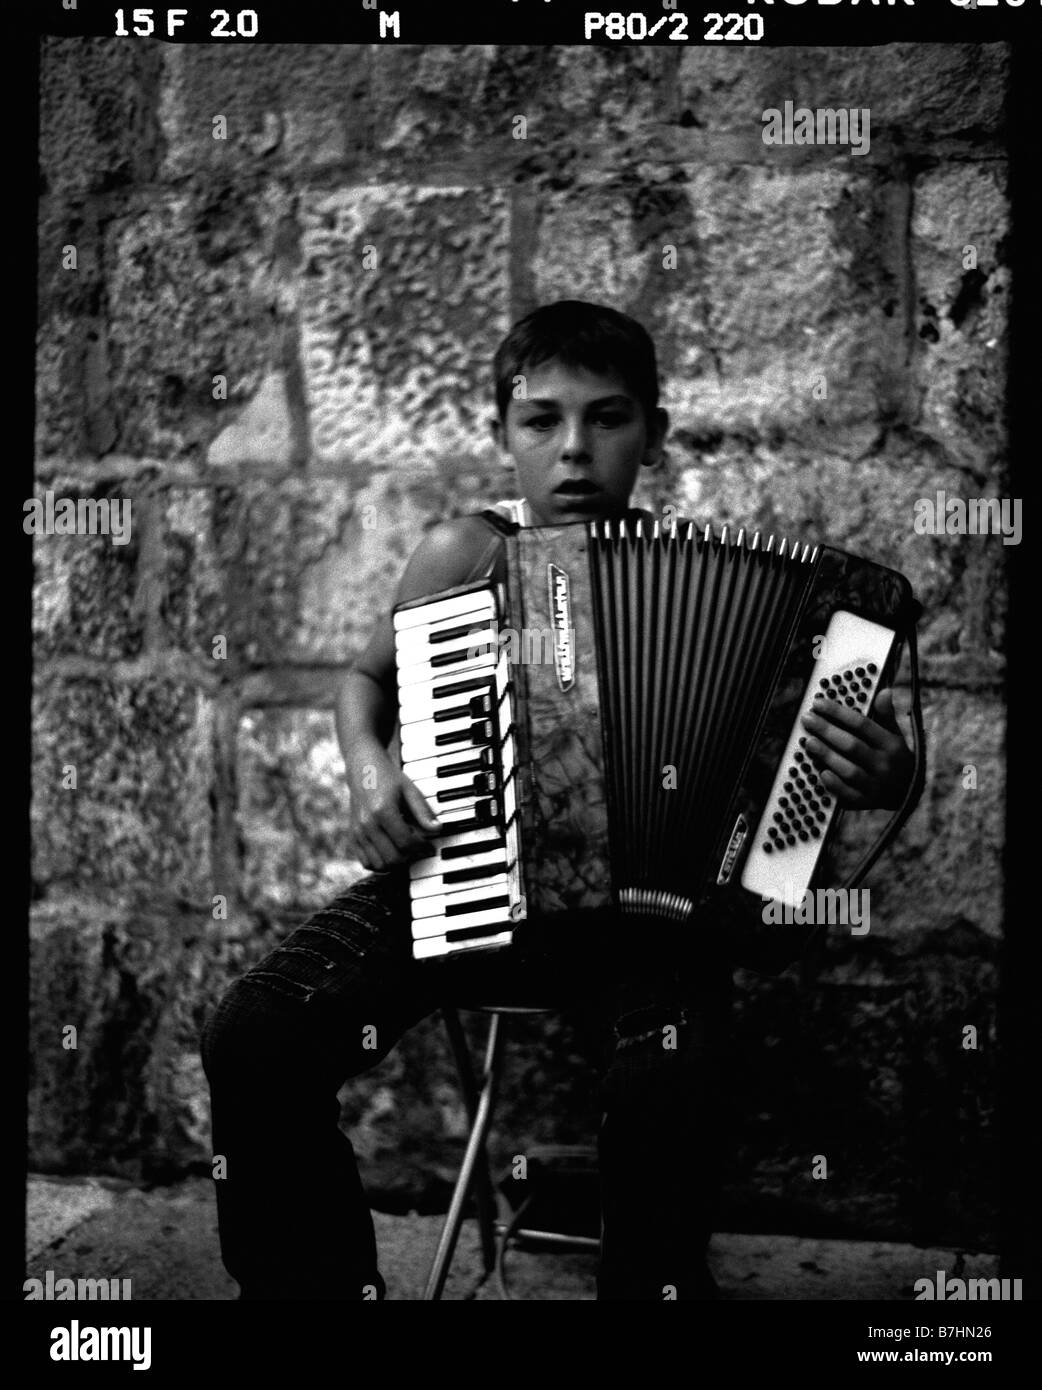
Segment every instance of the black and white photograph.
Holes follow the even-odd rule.
[[[1016,1052],[1031,906],[1011,910],[1013,875],[1030,872],[1032,809],[1009,813],[1010,781],[1037,743],[1025,721],[1018,752],[1006,721],[1028,658],[1010,636],[1028,529],[1012,406],[1027,200],[1023,116],[1037,6],[745,3],[722,15],[655,0],[624,14],[525,0],[471,11],[355,3],[343,17],[283,6],[122,9],[81,1],[36,16],[33,336],[35,402],[20,511],[31,594],[27,1061],[23,1302],[55,1302],[34,1331],[40,1363],[111,1360],[162,1370],[146,1326],[159,1303],[453,1301],[713,1302],[682,1324],[739,1330],[816,1305],[864,1304],[837,1361],[997,1361],[1001,1306],[1038,1298],[1026,1135],[1038,1088]]]

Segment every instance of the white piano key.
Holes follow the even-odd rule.
[[[428,662],[422,662],[398,669],[398,686],[400,691],[406,690],[411,686],[432,681],[439,676],[447,680],[452,677],[494,670],[498,660],[498,650],[489,648],[472,657],[467,657],[464,650],[457,661],[435,668]]]
[[[416,941],[413,947],[413,955],[416,960],[429,959],[461,953],[482,948],[507,946],[511,943],[513,935],[512,931],[492,933],[488,936],[478,936],[461,940],[451,941],[442,936]]]
[[[421,918],[413,922],[413,940],[417,941],[425,937],[436,936],[471,927],[505,925],[512,922],[509,903],[501,907],[450,916],[441,915]]]
[[[422,794],[432,801],[436,801],[440,793],[468,788],[476,794],[491,794],[497,790],[500,784],[497,775],[489,769],[476,773],[467,773],[444,777],[437,777],[418,780],[411,778]]]
[[[420,901],[439,900],[443,904],[436,909],[443,913],[446,904],[452,901],[452,895],[469,888],[484,889],[483,898],[497,896],[509,890],[509,878],[504,867],[500,870],[492,872],[480,878],[468,879],[458,883],[450,882],[439,887],[439,878],[422,878],[410,882],[410,895],[414,919],[431,914],[419,910]]]
[[[470,856],[496,853],[507,854],[507,838],[494,825],[437,837],[432,842],[433,852],[422,859],[412,861],[409,872],[416,877],[432,874],[438,874],[464,862]],[[454,852],[449,855],[445,853],[450,850]],[[461,850],[468,853],[456,853]]]
[[[475,610],[395,633],[395,644],[397,653],[409,652],[418,649],[429,651],[437,649],[456,639],[447,638],[443,635],[462,628],[473,627],[487,632],[496,624],[496,615],[485,610]]]
[[[463,775],[463,771],[469,771],[473,774],[494,770],[494,764],[491,756],[493,749],[472,749],[453,752],[449,749],[441,756],[410,760],[403,760],[402,769],[409,778],[418,784],[429,778],[435,778],[443,773],[447,776]]]
[[[460,720],[457,728],[449,729],[415,725],[401,731],[401,748],[403,761],[415,761],[441,755],[450,755],[491,746],[494,738],[494,729],[491,720]],[[453,741],[439,744],[436,740],[445,734]]]
[[[438,673],[453,671],[473,661],[487,659],[492,666],[498,661],[499,651],[497,639],[487,633],[477,633],[457,640],[442,647],[416,649],[405,653],[395,653],[399,685],[415,684],[414,673],[418,668],[435,677]]]
[[[443,881],[445,876],[461,871],[469,871],[477,869],[501,870],[506,873],[509,865],[506,843],[497,849],[446,860],[430,857],[422,861],[417,861],[410,865],[410,878],[412,883],[419,883],[425,881]],[[426,867],[420,868],[420,863]]]
[[[402,610],[393,614],[393,625],[396,632],[408,630],[426,625],[467,612],[478,611],[494,614],[497,609],[494,588],[476,590]]]

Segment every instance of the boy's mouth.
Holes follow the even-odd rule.
[[[554,489],[554,495],[567,499],[593,496],[600,493],[601,489],[589,479],[566,479]]]

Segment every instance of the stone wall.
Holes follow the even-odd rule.
[[[996,1181],[992,1116],[996,953],[1001,934],[1003,546],[997,537],[919,536],[911,525],[916,498],[1003,494],[1008,212],[1003,127],[1008,55],[1004,46],[902,46],[852,50],[184,46],[45,39],[42,54],[37,495],[131,498],[134,536],[36,538],[32,1166],[160,1178],[209,1165],[208,1101],[196,1044],[201,1024],[229,981],[360,870],[343,852],[346,797],[330,708],[334,687],[425,526],[511,490],[488,445],[489,357],[512,320],[551,297],[591,297],[635,313],[655,335],[673,427],[668,465],[638,500],[833,543],[899,567],[920,595],[930,774],[919,812],[873,877],[871,934],[836,934],[818,954],[777,981],[742,975],[731,1090],[737,1161],[729,1167],[728,1224],[983,1243],[993,1240]],[[430,1021],[371,1074],[344,1087],[344,1114],[379,1200],[436,1205],[460,1147],[463,1117],[441,1028]],[[568,1018],[520,1027],[502,1112],[501,1155],[545,1139],[584,1141],[597,1127],[595,1078],[581,1028]],[[871,150],[764,144],[761,113],[784,104],[870,108]],[[811,1180],[813,1155],[828,1156],[829,1181]],[[867,834],[864,816],[848,822],[852,845]]]

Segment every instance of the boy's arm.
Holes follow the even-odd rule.
[[[383,870],[423,854],[442,827],[423,796],[403,773],[387,749],[398,717],[393,624],[390,611],[379,617],[366,650],[341,681],[336,700],[336,727],[351,798],[348,850],[369,870]],[[438,524],[421,542],[407,564],[395,596],[395,603],[421,597],[468,581],[481,553],[489,547],[490,531],[479,519],[466,517]]]

